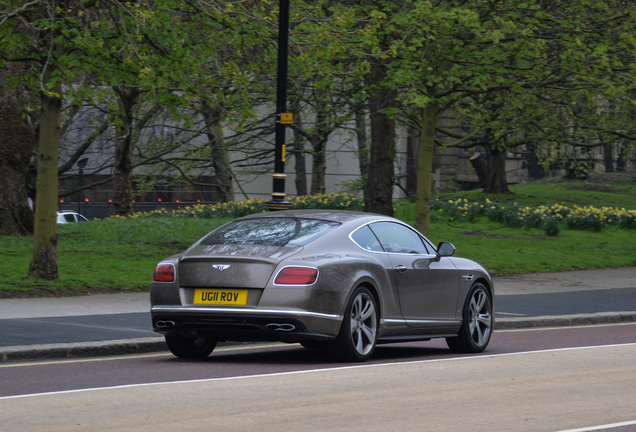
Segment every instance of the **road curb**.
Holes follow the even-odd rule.
[[[0,348],[0,363],[53,360],[108,356],[126,355],[167,351],[164,338],[160,336],[156,337],[101,341],[5,347]],[[604,313],[551,316],[503,318],[497,319],[495,330],[526,329],[530,328],[553,327],[636,322],[636,312],[609,312]]]
[[[166,351],[166,347],[165,342],[163,337],[151,337],[147,338],[140,338],[120,340],[99,341],[50,344],[23,346],[17,346],[0,348],[0,363],[62,359],[80,358],[102,356],[111,356],[142,353]]]
[[[562,327],[583,325],[620,323],[627,322],[636,322],[636,312],[629,311],[623,312],[607,312],[588,314],[580,314],[552,316],[521,317],[498,319],[496,321],[495,330],[518,329],[522,329],[538,327]]]

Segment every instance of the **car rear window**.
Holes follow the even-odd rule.
[[[246,245],[250,244],[272,246],[296,246],[306,244],[323,235],[341,224],[336,222],[320,220],[284,217],[278,218],[244,219],[231,222],[211,232],[200,244],[205,245],[232,244]]]

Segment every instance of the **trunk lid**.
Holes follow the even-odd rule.
[[[178,267],[179,286],[184,287],[203,287],[246,288],[265,288],[277,265],[283,260],[299,252],[303,247],[281,247],[257,245],[195,245],[184,253],[179,262]]]

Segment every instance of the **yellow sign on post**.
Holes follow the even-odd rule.
[[[282,124],[292,124],[293,122],[293,113],[281,113],[281,118],[280,120]]]

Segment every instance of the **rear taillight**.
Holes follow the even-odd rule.
[[[309,285],[315,282],[318,276],[318,271],[316,268],[306,267],[285,267],[279,271],[274,281],[274,284],[281,285]]]
[[[158,282],[175,282],[175,268],[173,264],[165,263],[161,263],[156,266],[155,271],[153,277],[153,281]]]

